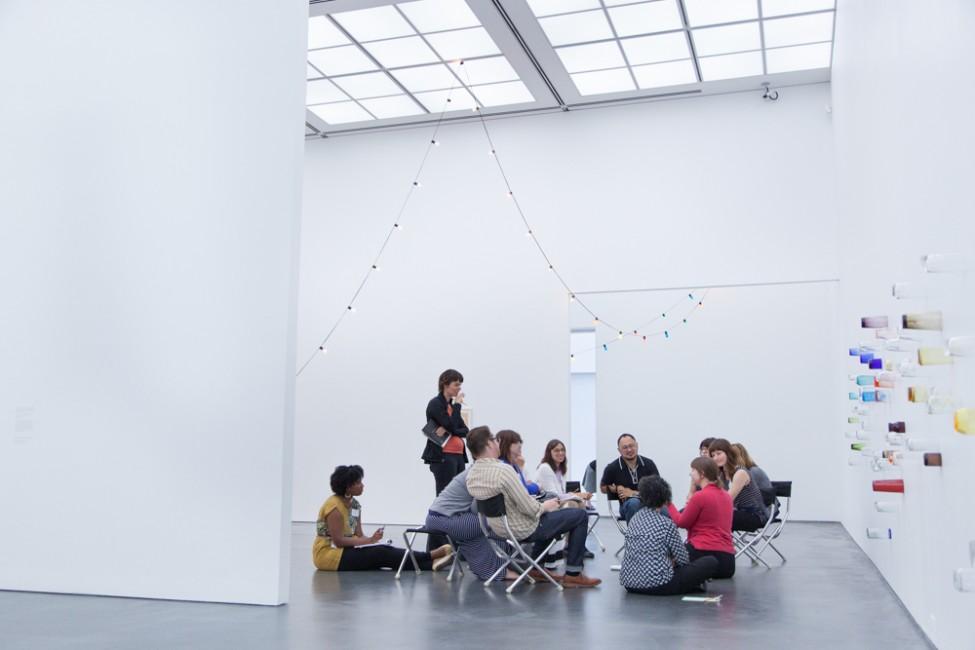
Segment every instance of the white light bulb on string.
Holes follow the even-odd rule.
[[[323,346],[319,346],[319,348],[320,352],[324,355],[327,355],[328,351],[328,349],[327,348]]]
[[[381,267],[379,265],[375,264],[373,265],[372,266],[372,270],[376,271],[377,272],[381,271]]]
[[[553,265],[549,264],[548,266],[548,270],[553,271],[554,271],[554,269]]]
[[[350,305],[347,307],[347,311],[351,313],[355,313],[356,312],[356,308],[354,306]]]
[[[622,331],[618,331],[618,334],[617,339],[622,339],[623,337],[623,333]]]
[[[422,183],[419,181],[417,180],[413,182],[413,186],[416,188],[422,188]]]
[[[493,157],[496,155],[496,151],[494,149],[490,149],[492,150],[489,150],[488,155]]]
[[[435,146],[440,146],[440,142],[439,141],[435,139],[431,139],[431,144]]]
[[[531,238],[533,236],[533,232],[531,230],[527,230],[525,235],[527,238]]]
[[[507,198],[513,198],[513,192],[509,191],[506,194]]]
[[[402,230],[403,228],[403,226],[402,225],[398,223],[394,223],[394,229],[397,230]]]
[[[574,294],[570,294],[569,299],[570,302],[574,302],[575,300],[575,298]]]
[[[574,354],[570,354],[570,361],[574,361],[575,360],[575,356]]]

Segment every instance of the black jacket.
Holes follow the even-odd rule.
[[[468,429],[461,416],[461,405],[457,404],[452,407],[452,416],[448,415],[446,398],[441,394],[430,400],[426,408],[426,421],[432,420],[451,434],[463,438],[467,437]],[[427,463],[443,462],[443,451],[439,446],[430,440],[426,440],[426,445],[421,456],[422,460]],[[465,448],[464,455],[464,462],[468,463],[468,459]]]

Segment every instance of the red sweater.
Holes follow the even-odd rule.
[[[733,507],[732,500],[728,493],[712,483],[693,495],[681,513],[671,504],[667,505],[672,519],[680,528],[688,529],[688,543],[696,549],[703,551],[719,551],[733,554],[735,552],[731,534]]]

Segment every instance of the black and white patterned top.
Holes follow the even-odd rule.
[[[688,553],[673,521],[659,511],[644,507],[631,518],[625,536],[625,554],[623,558],[620,573],[620,584],[626,589],[645,589],[664,585],[672,579],[674,562],[679,566],[689,563]]]

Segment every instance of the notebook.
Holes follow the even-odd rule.
[[[580,491],[581,485],[579,481],[566,481],[566,492],[576,492]]]
[[[437,429],[439,426],[435,421],[429,420],[425,426],[421,430],[425,437],[441,448],[443,447],[450,436],[447,434],[441,436],[436,433]]]

